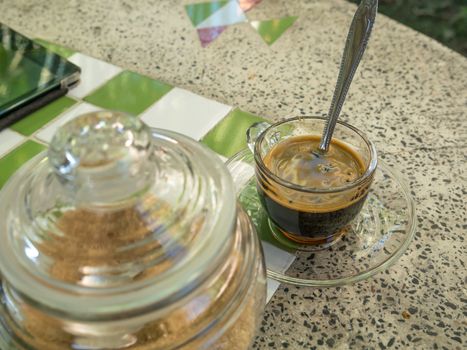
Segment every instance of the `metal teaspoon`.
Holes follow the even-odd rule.
[[[346,41],[339,73],[330,108],[319,146],[319,150],[323,152],[327,152],[331,141],[335,126],[354,75],[368,42],[375,19],[377,10],[378,0],[362,0],[355,14],[351,23]]]

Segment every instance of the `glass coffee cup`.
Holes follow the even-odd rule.
[[[346,232],[346,227],[360,212],[371,186],[377,165],[377,154],[374,144],[358,129],[344,122],[337,123],[329,151],[325,153],[319,151],[318,146],[326,119],[322,117],[297,117],[273,124],[261,123],[252,126],[248,132],[249,147],[254,151],[257,191],[263,207],[268,215],[273,230],[300,244],[309,245],[323,244],[335,241]]]

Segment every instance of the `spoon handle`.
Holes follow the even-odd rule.
[[[368,42],[375,19],[378,2],[377,0],[362,0],[354,16],[349,30],[343,55],[337,82],[328,116],[319,147],[321,151],[327,152],[337,120],[341,110],[354,75]]]

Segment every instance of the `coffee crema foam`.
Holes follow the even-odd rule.
[[[273,148],[265,157],[263,161],[267,168],[275,175],[291,183],[312,189],[329,189],[346,185],[356,180],[363,175],[365,169],[364,162],[358,154],[343,142],[338,140],[332,139],[328,152],[324,153],[319,151],[320,135],[305,135],[291,137],[277,144]]]

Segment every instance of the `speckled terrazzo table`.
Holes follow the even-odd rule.
[[[282,285],[267,307],[261,329],[254,345],[255,349],[363,348],[368,349],[405,348],[462,349],[467,341],[466,244],[464,236],[467,230],[466,207],[467,120],[467,59],[428,38],[380,15],[369,47],[356,76],[341,116],[368,133],[376,143],[383,159],[400,170],[408,180],[417,203],[418,225],[415,238],[405,255],[389,270],[361,283],[333,289],[313,289]],[[219,101],[274,120],[295,115],[324,114],[328,108],[347,28],[356,7],[341,0],[289,1],[265,0],[248,13],[248,18],[257,20],[293,15],[300,16],[294,25],[272,46],[267,46],[247,23],[231,26],[214,42],[203,49],[182,5],[194,1],[150,0],[127,1],[99,0],[64,1],[52,0],[0,0],[0,21],[33,37],[39,37],[65,45],[85,53]]]

